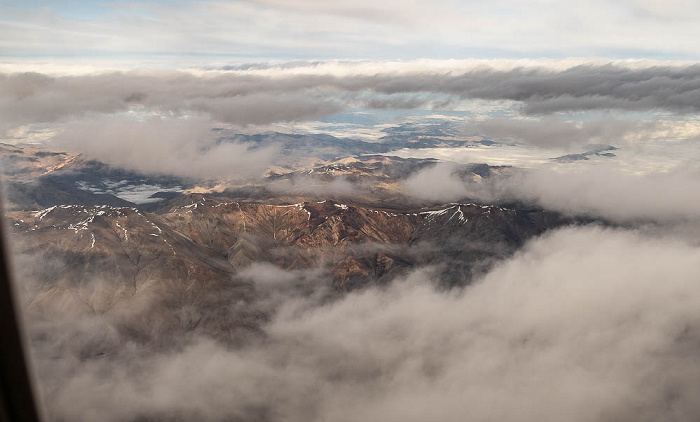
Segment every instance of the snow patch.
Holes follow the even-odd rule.
[[[42,210],[39,211],[34,214],[34,217],[39,218],[39,220],[42,220],[44,217],[58,207],[54,206],[52,206],[52,207]]]

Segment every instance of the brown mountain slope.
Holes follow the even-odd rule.
[[[269,262],[286,269],[328,265],[332,268],[336,285],[341,287],[352,278],[365,278],[364,282],[380,277],[375,268],[379,260],[385,268],[439,263],[447,253],[451,260],[474,261],[467,255],[478,251],[480,255],[498,255],[512,250],[528,238],[561,223],[559,216],[539,211],[530,212],[472,204],[450,204],[436,210],[392,211],[326,201],[284,205],[232,202],[212,197],[199,197],[199,201],[183,206],[174,206],[162,213],[145,213],[132,208],[118,208],[106,206],[59,206],[36,212],[14,212],[9,214],[21,252],[28,253],[39,251],[49,255],[74,256],[80,261],[74,270],[90,275],[92,271],[114,273],[133,280],[172,277],[173,265],[162,265],[165,260],[223,275],[232,274],[254,262]],[[355,272],[342,267],[354,267]]]
[[[462,284],[517,248],[527,238],[564,223],[557,215],[539,211],[525,211],[472,204],[449,204],[438,209],[416,210],[403,212],[325,201],[283,205],[231,202],[217,197],[192,196],[193,202],[183,206],[181,197],[159,213],[148,213],[126,207],[62,205],[39,211],[8,212],[25,306],[35,313],[50,315],[78,311],[100,316],[106,314],[123,321],[116,325],[128,338],[161,347],[177,347],[177,340],[192,332],[208,334],[233,345],[262,334],[261,328],[275,307],[270,304],[263,287],[251,282],[249,268],[259,272],[259,264],[278,269],[268,277],[291,286],[277,285],[276,289],[295,295],[323,291],[332,296],[373,283],[382,283],[417,266],[433,265],[447,285]],[[84,353],[100,353],[91,349]]]

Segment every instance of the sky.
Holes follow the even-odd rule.
[[[535,58],[598,57],[613,59],[642,58],[690,60],[700,58],[700,47],[696,42],[700,34],[700,4],[692,0],[624,0],[613,2],[598,0],[567,1],[547,0],[507,0],[383,1],[359,0],[355,2],[303,0],[173,1],[18,1],[1,0],[0,5],[0,56],[1,60],[54,59],[112,62],[148,65],[261,60],[374,59]]]

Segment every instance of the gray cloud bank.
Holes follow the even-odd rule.
[[[241,71],[198,75],[182,72],[140,71],[57,77],[34,73],[0,75],[0,114],[4,130],[28,123],[54,121],[97,113],[115,113],[137,106],[161,113],[204,113],[215,119],[234,124],[257,124],[318,118],[346,108],[362,108],[449,107],[451,103],[466,99],[505,100],[518,102],[525,113],[538,114],[582,110],[665,110],[678,113],[695,113],[700,111],[700,65],[631,67],[620,64],[586,64],[561,69],[542,67],[500,67],[478,66],[466,71],[426,70],[407,62],[404,70],[377,68],[376,73],[356,72],[339,64],[337,70],[324,73],[313,72],[313,68],[278,67],[265,72]]]
[[[336,301],[320,303],[312,296],[289,295],[279,303],[276,315],[264,328],[266,337],[240,348],[226,347],[210,339],[189,336],[184,345],[165,351],[144,347],[113,327],[114,317],[43,320],[43,326],[35,325],[35,354],[42,379],[42,390],[51,420],[102,421],[148,420],[257,421],[467,421],[694,421],[700,414],[700,362],[696,356],[700,337],[700,248],[670,239],[651,238],[633,231],[574,228],[551,233],[528,244],[523,250],[488,273],[483,279],[461,291],[438,291],[429,281],[435,274],[425,268],[389,285],[352,293]],[[290,273],[264,266],[244,274],[264,291],[288,292],[286,285],[323,283],[321,272]],[[103,356],[80,355],[86,343],[100,351],[100,342],[113,345]]]

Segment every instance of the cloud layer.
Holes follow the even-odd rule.
[[[700,67],[695,65],[655,66],[631,66],[623,64],[586,64],[563,68],[540,66],[525,67],[512,64],[508,67],[473,66],[467,71],[457,66],[450,71],[442,67],[429,71],[419,61],[397,68],[392,64],[363,67],[339,64],[320,74],[313,66],[303,65],[262,70],[248,69],[199,75],[185,72],[144,72],[102,73],[77,76],[53,76],[31,73],[0,75],[0,113],[4,130],[25,124],[56,121],[99,113],[115,113],[137,108],[150,112],[169,114],[203,113],[219,121],[243,125],[313,119],[349,108],[448,108],[462,101],[475,99],[511,102],[529,114],[545,114],[568,111],[605,110],[651,111],[664,110],[682,114],[700,112]],[[603,128],[590,128],[603,136],[611,129],[610,124]]]

